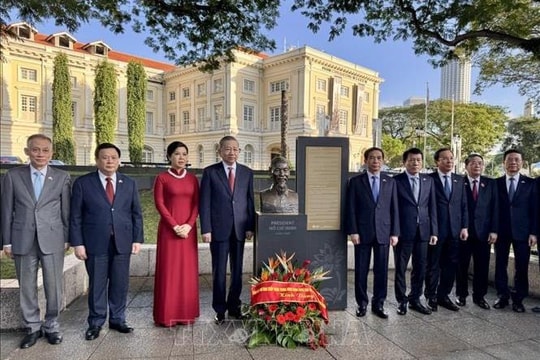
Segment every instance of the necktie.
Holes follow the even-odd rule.
[[[235,175],[234,174],[233,167],[228,167],[229,172],[228,175],[228,181],[231,192],[235,191],[234,190]]]
[[[372,176],[372,191],[373,197],[375,202],[377,202],[379,193],[379,185],[376,176]]]
[[[40,194],[42,189],[43,184],[42,183],[42,176],[41,172],[37,171],[35,171],[34,174],[34,191],[36,200],[39,199]]]
[[[477,180],[473,180],[472,197],[474,201],[477,201],[478,197],[478,188],[477,184],[478,182]]]
[[[412,182],[412,189],[413,195],[415,199],[415,200],[418,204],[419,195],[418,177],[413,177],[411,178]]]
[[[515,194],[516,188],[515,190],[515,185],[514,183],[515,179],[514,177],[510,177],[509,180],[510,182],[508,194],[509,196],[509,200],[512,201]]]
[[[447,199],[450,199],[451,193],[451,191],[449,181],[449,177],[448,175],[444,175],[444,192],[446,196]]]
[[[109,201],[112,205],[114,198],[114,191],[112,182],[112,178],[108,177],[106,179],[106,194]]]

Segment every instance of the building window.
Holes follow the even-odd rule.
[[[142,155],[142,159],[141,159],[143,163],[152,163],[153,161],[153,151],[150,147],[146,146],[143,147]]]
[[[276,130],[280,129],[280,125],[281,107],[279,106],[277,107],[271,107],[270,110],[270,130]]]
[[[251,167],[253,164],[253,147],[250,145],[246,145],[243,152],[244,156],[244,163],[249,166]]]
[[[348,116],[348,111],[344,110],[339,110],[339,124],[340,130],[346,129],[347,122]]]
[[[77,102],[73,101],[72,100],[71,109],[71,113],[73,124],[77,125],[78,123],[78,109]]]
[[[224,91],[223,90],[223,79],[215,79],[213,82],[213,92],[215,93]]]
[[[370,101],[370,93],[368,92],[364,92],[364,99],[363,97],[364,102],[369,103]]]
[[[205,121],[206,119],[206,108],[202,107],[198,108],[197,109],[197,115],[196,122],[199,129],[199,130],[203,130]]]
[[[202,167],[204,164],[204,149],[202,145],[199,145],[198,148],[198,163],[199,167]]]
[[[77,78],[76,76],[72,76],[70,77],[71,81],[71,85],[72,89],[78,88],[77,87]]]
[[[326,92],[327,90],[327,81],[324,79],[317,79],[316,86],[316,90],[322,92]]]
[[[361,118],[362,124],[361,133],[362,131],[361,135],[366,136],[367,136],[368,122],[368,115],[362,115]]]
[[[197,84],[197,96],[202,96],[206,95],[206,84],[204,83],[199,83],[201,84]]]
[[[250,105],[244,105],[243,112],[243,126],[245,130],[253,130],[254,126],[254,106]]]
[[[145,127],[146,134],[153,134],[153,112],[146,112],[146,129]]]
[[[61,47],[70,48],[70,41],[67,37],[63,36],[65,37],[60,37],[58,41],[58,45]]]
[[[188,87],[182,89],[182,97],[185,98],[189,98],[190,96],[190,88]]]
[[[288,84],[286,80],[280,80],[282,81],[272,82],[270,84],[270,93],[279,93],[283,90],[288,90]]]
[[[214,124],[214,128],[219,129],[222,127],[223,110],[223,106],[221,105],[214,105],[214,114],[213,118]]]
[[[21,68],[21,79],[24,80],[35,82],[37,82],[37,70],[33,69],[25,68]]]
[[[36,111],[37,98],[34,96],[21,95],[21,110],[22,112],[26,112],[35,113]]]
[[[146,93],[146,100],[149,101],[154,101],[154,91],[152,90],[147,90]]]
[[[222,161],[222,160],[219,153],[219,144],[215,144],[214,148],[215,154],[215,162],[219,162]]]
[[[340,95],[344,97],[349,97],[349,87],[345,86],[341,86]]]
[[[169,134],[176,134],[176,114],[171,113],[170,115],[169,113]]]
[[[19,27],[18,29],[18,33],[19,37],[27,39],[31,39],[31,31],[29,28],[25,27]]]
[[[174,91],[170,91],[172,92],[169,92],[169,101],[175,101],[176,97],[176,93]]]
[[[244,92],[249,93],[255,93],[255,81],[247,79],[244,79],[243,86],[243,88]]]
[[[190,123],[190,112],[188,111],[183,111],[182,115],[183,121],[183,125],[189,125]]]
[[[100,55],[104,56],[106,54],[105,47],[103,46],[95,46],[95,53],[96,55]]]

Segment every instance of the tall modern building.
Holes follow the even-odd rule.
[[[416,96],[412,96],[414,97],[410,97],[403,102],[403,106],[406,107],[423,104],[427,103],[426,102],[426,97]]]
[[[255,169],[267,169],[272,157],[280,152],[281,106],[282,90],[287,99],[289,158],[294,167],[296,156],[296,137],[301,136],[348,136],[350,143],[350,170],[360,168],[363,150],[373,145],[374,119],[378,119],[379,86],[382,81],[377,72],[306,46],[272,56],[235,51],[236,60],[211,73],[204,73],[192,66],[180,67],[115,51],[101,41],[80,43],[68,33],[42,34],[26,23],[11,24],[9,28],[23,38],[25,42],[9,41],[3,51],[5,61],[0,63],[0,112],[0,151],[2,155],[17,155],[24,159],[23,149],[29,134],[40,132],[52,136],[52,87],[54,58],[59,53],[67,54],[72,83],[72,110],[77,164],[92,164],[95,139],[93,100],[95,68],[99,62],[106,60],[115,66],[117,74],[118,115],[115,142],[125,154],[124,161],[128,160],[126,72],[128,61],[134,60],[142,63],[147,73],[146,120],[143,162],[164,162],[166,145],[175,140],[181,140],[190,148],[190,161],[194,167],[201,168],[219,160],[216,150],[219,139],[225,135],[232,135],[238,138],[242,149],[240,161]]]
[[[466,59],[460,59],[458,60],[453,60],[441,68],[441,99],[450,100],[454,99],[455,103],[469,103],[471,96],[471,73],[472,65],[470,60]]]
[[[534,102],[530,99],[528,100],[527,100],[524,106],[524,111],[523,116],[526,117],[536,117],[534,116],[540,115],[540,113],[538,114],[535,111],[535,106]]]

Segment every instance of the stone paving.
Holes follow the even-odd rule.
[[[470,297],[467,305],[457,312],[442,309],[428,316],[409,311],[405,316],[396,315],[396,302],[393,295],[393,281],[389,280],[388,297],[386,309],[390,316],[385,321],[368,312],[364,318],[356,318],[353,285],[353,273],[349,272],[348,307],[343,311],[330,311],[330,323],[326,328],[330,344],[326,349],[311,350],[306,348],[288,350],[275,346],[264,346],[248,350],[244,345],[245,335],[240,321],[227,321],[219,326],[212,323],[214,314],[211,308],[211,283],[209,275],[201,275],[200,284],[201,316],[193,326],[181,326],[171,329],[155,327],[152,319],[153,277],[132,277],[127,315],[128,323],[135,328],[134,333],[125,335],[104,328],[99,338],[93,341],[85,341],[87,308],[85,295],[75,301],[61,314],[60,320],[64,336],[63,344],[52,346],[43,337],[36,345],[26,350],[19,349],[18,345],[24,334],[20,332],[6,332],[0,334],[0,359],[71,359],[212,359],[307,359],[311,360],[328,359],[534,359],[540,358],[540,315],[530,311],[531,307],[540,305],[540,299],[527,298],[524,303],[527,312],[523,314],[514,313],[509,307],[503,310],[484,310],[473,304]],[[246,276],[242,301],[250,302]],[[492,304],[496,296],[491,287],[486,300]]]

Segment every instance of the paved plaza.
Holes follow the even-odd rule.
[[[178,326],[172,329],[154,327],[152,316],[153,277],[132,277],[127,315],[128,321],[136,330],[131,334],[121,334],[104,327],[99,338],[93,341],[85,341],[84,334],[86,329],[87,299],[85,295],[71,304],[60,317],[64,340],[60,345],[49,345],[43,337],[36,345],[24,351],[17,346],[24,335],[20,332],[7,332],[0,334],[1,348],[1,359],[47,360],[70,359],[187,359],[208,360],[229,359],[239,360],[248,359],[431,359],[540,359],[540,315],[530,312],[531,307],[540,305],[540,299],[527,298],[524,302],[527,312],[523,314],[514,313],[510,307],[503,310],[484,310],[473,304],[470,297],[466,306],[456,313],[443,308],[429,316],[410,311],[404,316],[396,315],[396,302],[393,295],[393,280],[389,281],[386,309],[390,317],[386,320],[380,319],[369,312],[362,318],[356,318],[353,285],[353,273],[349,271],[348,292],[348,307],[343,311],[330,311],[330,324],[325,328],[329,338],[329,346],[325,349],[312,350],[302,347],[291,351],[277,346],[263,346],[248,350],[244,344],[246,334],[240,321],[227,321],[219,326],[213,323],[214,313],[211,308],[211,279],[209,275],[200,275],[201,316],[193,326]],[[249,303],[248,278],[246,274],[243,301]],[[496,296],[492,287],[486,299],[492,304]],[[394,276],[391,270],[390,279]]]

